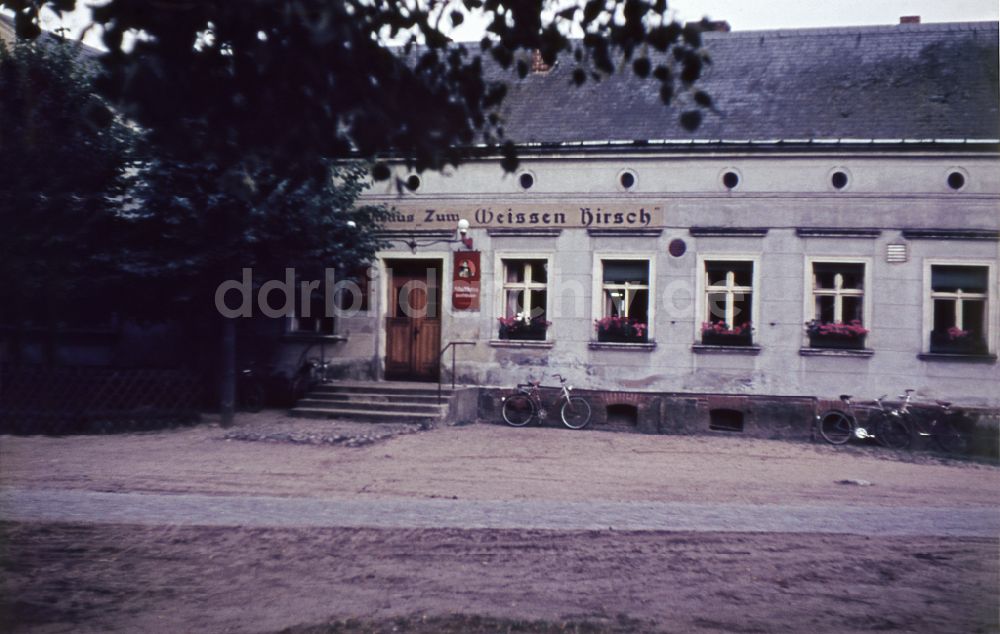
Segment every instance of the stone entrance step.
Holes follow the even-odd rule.
[[[452,389],[444,387],[441,392],[441,402],[438,401],[438,388],[436,384],[407,383],[403,382],[375,382],[335,381],[321,384],[312,390],[289,411],[292,416],[307,418],[322,418],[348,420],[363,422],[435,422],[446,418]]]

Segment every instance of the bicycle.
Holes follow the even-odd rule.
[[[859,426],[852,395],[843,394],[838,397],[847,406],[847,411],[840,409],[829,409],[816,417],[817,425],[821,436],[830,444],[839,445],[847,443],[853,436],[862,439],[873,438],[882,444],[887,444],[879,429],[888,418],[891,410],[887,409],[883,402],[887,395],[883,395],[875,399],[876,406],[864,408],[867,412],[864,428]],[[876,433],[870,433],[868,429],[874,429]]]
[[[883,437],[885,446],[895,449],[905,449],[909,447],[914,436],[928,437],[945,453],[963,453],[969,448],[968,436],[963,431],[965,419],[961,412],[952,412],[950,401],[935,401],[941,412],[942,416],[936,418],[927,423],[910,411],[913,389],[906,389],[904,395],[900,396],[903,400],[899,408],[890,411],[876,433]]]
[[[542,407],[540,392],[540,381],[530,381],[526,384],[517,384],[517,393],[503,398],[502,415],[506,423],[515,427],[525,426],[536,417],[540,425],[547,416],[547,410]],[[558,374],[552,374],[561,381],[561,393],[556,402],[562,402],[560,416],[565,427],[576,430],[581,429],[591,421],[591,407],[585,398],[571,395],[572,387],[566,385],[567,379]]]
[[[291,396],[293,404],[302,398],[318,385],[329,381],[328,372],[332,362],[326,359],[321,359],[313,357],[305,360],[301,365],[291,382]]]

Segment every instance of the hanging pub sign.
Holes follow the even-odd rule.
[[[459,251],[454,253],[453,284],[452,306],[456,310],[479,310],[480,306],[480,251]]]

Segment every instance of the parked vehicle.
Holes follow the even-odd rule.
[[[303,397],[316,386],[329,380],[328,374],[328,370],[331,364],[329,360],[317,358],[307,358],[300,366],[291,383],[291,398],[293,404]]]
[[[886,446],[897,449],[904,449],[910,446],[914,436],[928,437],[943,451],[950,453],[963,453],[969,449],[968,422],[963,414],[951,410],[951,403],[947,401],[934,401],[939,411],[929,421],[911,411],[912,389],[907,389],[901,397],[903,401],[899,408],[889,412],[880,429],[876,430],[876,435],[881,435]]]
[[[847,409],[830,409],[817,416],[816,422],[818,430],[823,439],[832,444],[837,445],[845,444],[853,437],[862,438],[873,438],[885,445],[878,432],[878,428],[888,416],[890,410],[884,404],[884,400],[888,395],[883,395],[875,400],[876,406],[856,406],[852,400],[852,395],[843,394],[839,397]],[[857,410],[865,414],[864,427],[858,424]],[[868,431],[875,429],[875,433]]]
[[[506,423],[517,428],[524,426],[536,418],[539,424],[547,417],[547,410],[543,407],[540,392],[540,381],[530,381],[526,384],[517,384],[517,392],[503,399],[502,415]],[[572,387],[567,385],[567,379],[558,374],[553,374],[561,381],[560,394],[555,404],[561,403],[560,416],[564,425],[571,429],[581,429],[590,422],[592,413],[590,405],[584,398],[571,395]]]
[[[907,389],[901,397],[902,401],[898,408],[887,407],[884,403],[885,394],[875,400],[876,406],[863,408],[866,412],[865,425],[859,425],[851,395],[840,395],[847,411],[840,409],[830,409],[817,416],[817,426],[820,434],[827,442],[837,445],[846,443],[853,437],[860,439],[873,439],[886,447],[894,449],[904,449],[910,446],[914,436],[928,437],[942,450],[949,453],[961,453],[969,448],[968,422],[962,413],[950,410],[951,403],[946,401],[935,401],[940,412],[928,421],[917,415],[911,409],[913,389]]]

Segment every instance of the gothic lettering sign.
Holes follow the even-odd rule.
[[[395,206],[385,224],[387,230],[410,230],[453,229],[461,218],[467,220],[472,228],[568,228],[623,229],[660,228],[664,226],[664,215],[662,206],[637,202],[621,205],[611,202],[607,204],[560,204],[469,206]]]
[[[459,251],[454,253],[452,307],[456,310],[479,310],[480,304],[480,251]]]

